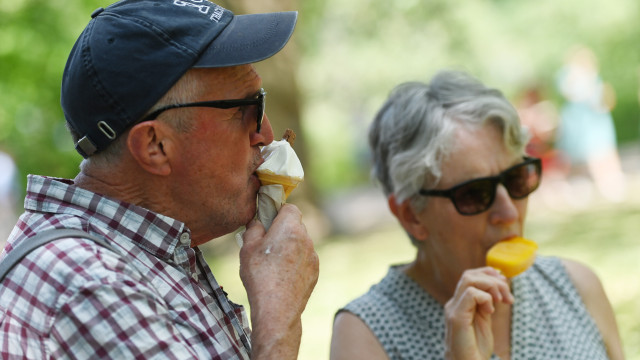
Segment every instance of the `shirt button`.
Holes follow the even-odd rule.
[[[181,243],[185,245],[190,245],[191,241],[190,237],[188,233],[183,233],[182,235],[181,233],[180,239]]]
[[[197,273],[193,273],[192,275],[192,279],[197,282],[198,282],[198,275]]]

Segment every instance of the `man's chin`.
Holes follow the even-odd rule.
[[[244,226],[245,226],[254,219],[256,218],[257,214],[257,197],[256,199],[256,203],[252,203],[252,205],[248,206],[247,209],[248,210],[244,216],[239,221],[239,223],[238,228]]]

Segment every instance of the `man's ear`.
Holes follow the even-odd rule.
[[[143,169],[152,174],[164,176],[171,174],[171,167],[169,157],[163,144],[163,141],[168,141],[167,137],[169,129],[167,125],[157,121],[147,121],[135,125],[129,131],[127,142],[127,146],[132,156]]]
[[[399,221],[403,228],[413,236],[417,241],[423,241],[427,239],[429,232],[425,224],[421,222],[410,203],[410,199],[408,199],[399,204],[397,203],[395,195],[392,194],[388,196],[388,205],[391,211]]]

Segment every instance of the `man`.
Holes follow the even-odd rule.
[[[3,258],[34,236],[52,228],[79,229],[108,241],[107,247],[85,238],[66,237],[39,247],[24,258],[0,284],[0,358],[40,358],[295,359],[301,338],[301,315],[318,277],[318,259],[296,206],[284,205],[267,233],[254,218],[259,182],[254,172],[261,163],[260,148],[273,140],[273,131],[264,110],[264,95],[260,78],[251,64],[272,56],[284,46],[294,30],[296,12],[238,16],[206,0],[124,0],[96,12],[72,49],[63,75],[61,104],[77,150],[85,159],[75,180],[29,176],[24,211],[8,242]],[[240,273],[251,307],[251,332],[243,308],[229,301],[210,270],[197,246],[246,224],[240,256]]]

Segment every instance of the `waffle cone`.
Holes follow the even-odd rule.
[[[258,172],[257,174],[260,181],[262,185],[273,185],[278,184],[283,186],[285,194],[285,199],[288,198],[291,193],[298,185],[302,180],[301,178],[279,175],[271,173],[265,172]]]

